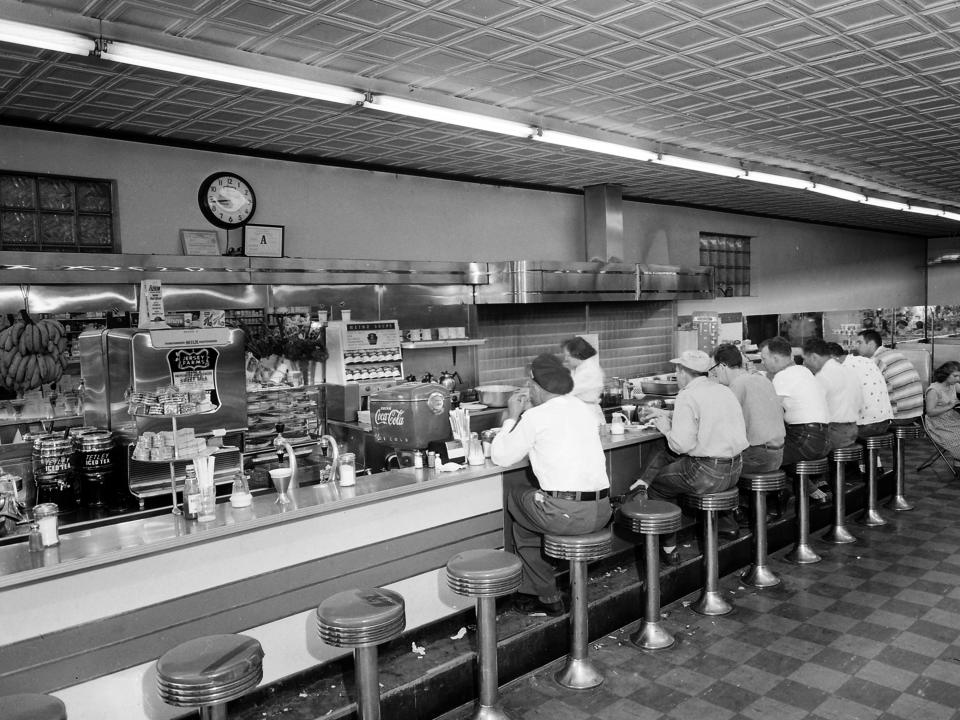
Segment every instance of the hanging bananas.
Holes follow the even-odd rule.
[[[13,324],[0,332],[0,383],[19,394],[59,380],[69,360],[66,334],[61,323],[52,319],[35,320],[23,309]]]

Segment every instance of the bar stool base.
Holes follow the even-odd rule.
[[[798,545],[784,557],[785,561],[795,564],[812,564],[820,562],[823,559],[808,545]]]
[[[781,582],[781,578],[766,565],[758,565],[754,564],[745,572],[741,576],[741,581],[746,585],[759,588],[764,588],[778,586]]]
[[[506,713],[503,709],[498,706],[489,706],[477,705],[474,710],[470,720],[513,720],[511,716]]]
[[[848,544],[857,542],[857,538],[853,535],[843,526],[833,526],[820,538],[825,542],[833,544]]]
[[[713,616],[719,616],[729,614],[734,609],[721,595],[719,591],[704,591],[698,601],[690,608],[695,612],[702,615]]]
[[[883,506],[888,509],[899,512],[904,511],[910,511],[915,507],[908,503],[904,496],[900,496],[895,496]]]
[[[882,526],[887,524],[887,522],[879,513],[876,509],[868,509],[863,512],[857,521],[859,524],[870,527]]]
[[[676,643],[675,637],[669,633],[658,622],[652,622],[642,621],[639,630],[630,636],[631,643],[640,648],[646,650],[654,651],[667,649],[673,647]]]
[[[604,677],[588,659],[576,659],[568,657],[564,667],[555,674],[555,679],[558,684],[567,688],[576,690],[594,688],[604,683]]]

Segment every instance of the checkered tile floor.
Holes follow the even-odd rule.
[[[930,454],[927,443],[913,443],[907,454],[908,484],[906,495],[916,509],[901,514],[881,509],[889,524],[876,528],[848,525],[860,542],[844,546],[827,545],[814,535],[811,542],[824,561],[801,567],[783,562],[786,549],[771,556],[771,566],[784,580],[780,587],[759,591],[741,585],[737,573],[721,579],[721,588],[736,608],[732,614],[717,618],[702,617],[689,610],[692,595],[663,608],[664,625],[680,639],[673,649],[652,653],[637,650],[628,640],[635,623],[590,645],[591,657],[607,680],[598,689],[570,691],[552,681],[562,659],[502,689],[502,706],[514,720],[679,720],[944,720],[960,717],[960,487],[940,461],[920,474],[912,470]],[[468,708],[446,715],[444,720],[463,720],[471,716]]]

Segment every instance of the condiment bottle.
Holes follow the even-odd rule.
[[[185,481],[183,493],[183,514],[186,519],[194,520],[198,518],[201,508],[202,497],[195,469],[192,464],[188,464],[185,469]]]
[[[59,544],[58,527],[58,506],[53,503],[43,503],[34,507],[33,512],[34,519],[39,527],[41,539],[41,543],[43,547],[50,547]]]

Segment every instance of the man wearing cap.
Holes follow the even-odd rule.
[[[497,465],[510,466],[528,457],[539,488],[522,485],[508,487],[504,530],[505,549],[518,555],[523,565],[523,578],[514,607],[529,614],[558,616],[564,613],[563,600],[556,583],[554,567],[542,554],[542,538],[545,533],[575,535],[595,532],[608,524],[612,511],[609,499],[609,481],[594,410],[572,394],[573,378],[557,356],[542,353],[529,364],[528,391],[515,393],[509,400],[506,420],[491,444],[491,458]]]
[[[661,465],[649,482],[648,497],[673,501],[681,494],[708,494],[736,487],[742,467],[741,454],[748,446],[744,417],[740,403],[728,387],[712,381],[707,376],[714,364],[710,356],[701,350],[687,350],[670,362],[675,363],[679,388],[672,416],[661,409],[645,409],[644,417],[653,416],[656,427],[665,436],[670,450],[679,457],[665,465],[653,461],[648,471]],[[679,560],[676,553],[676,534],[662,537],[662,547],[666,562],[674,564]]]

